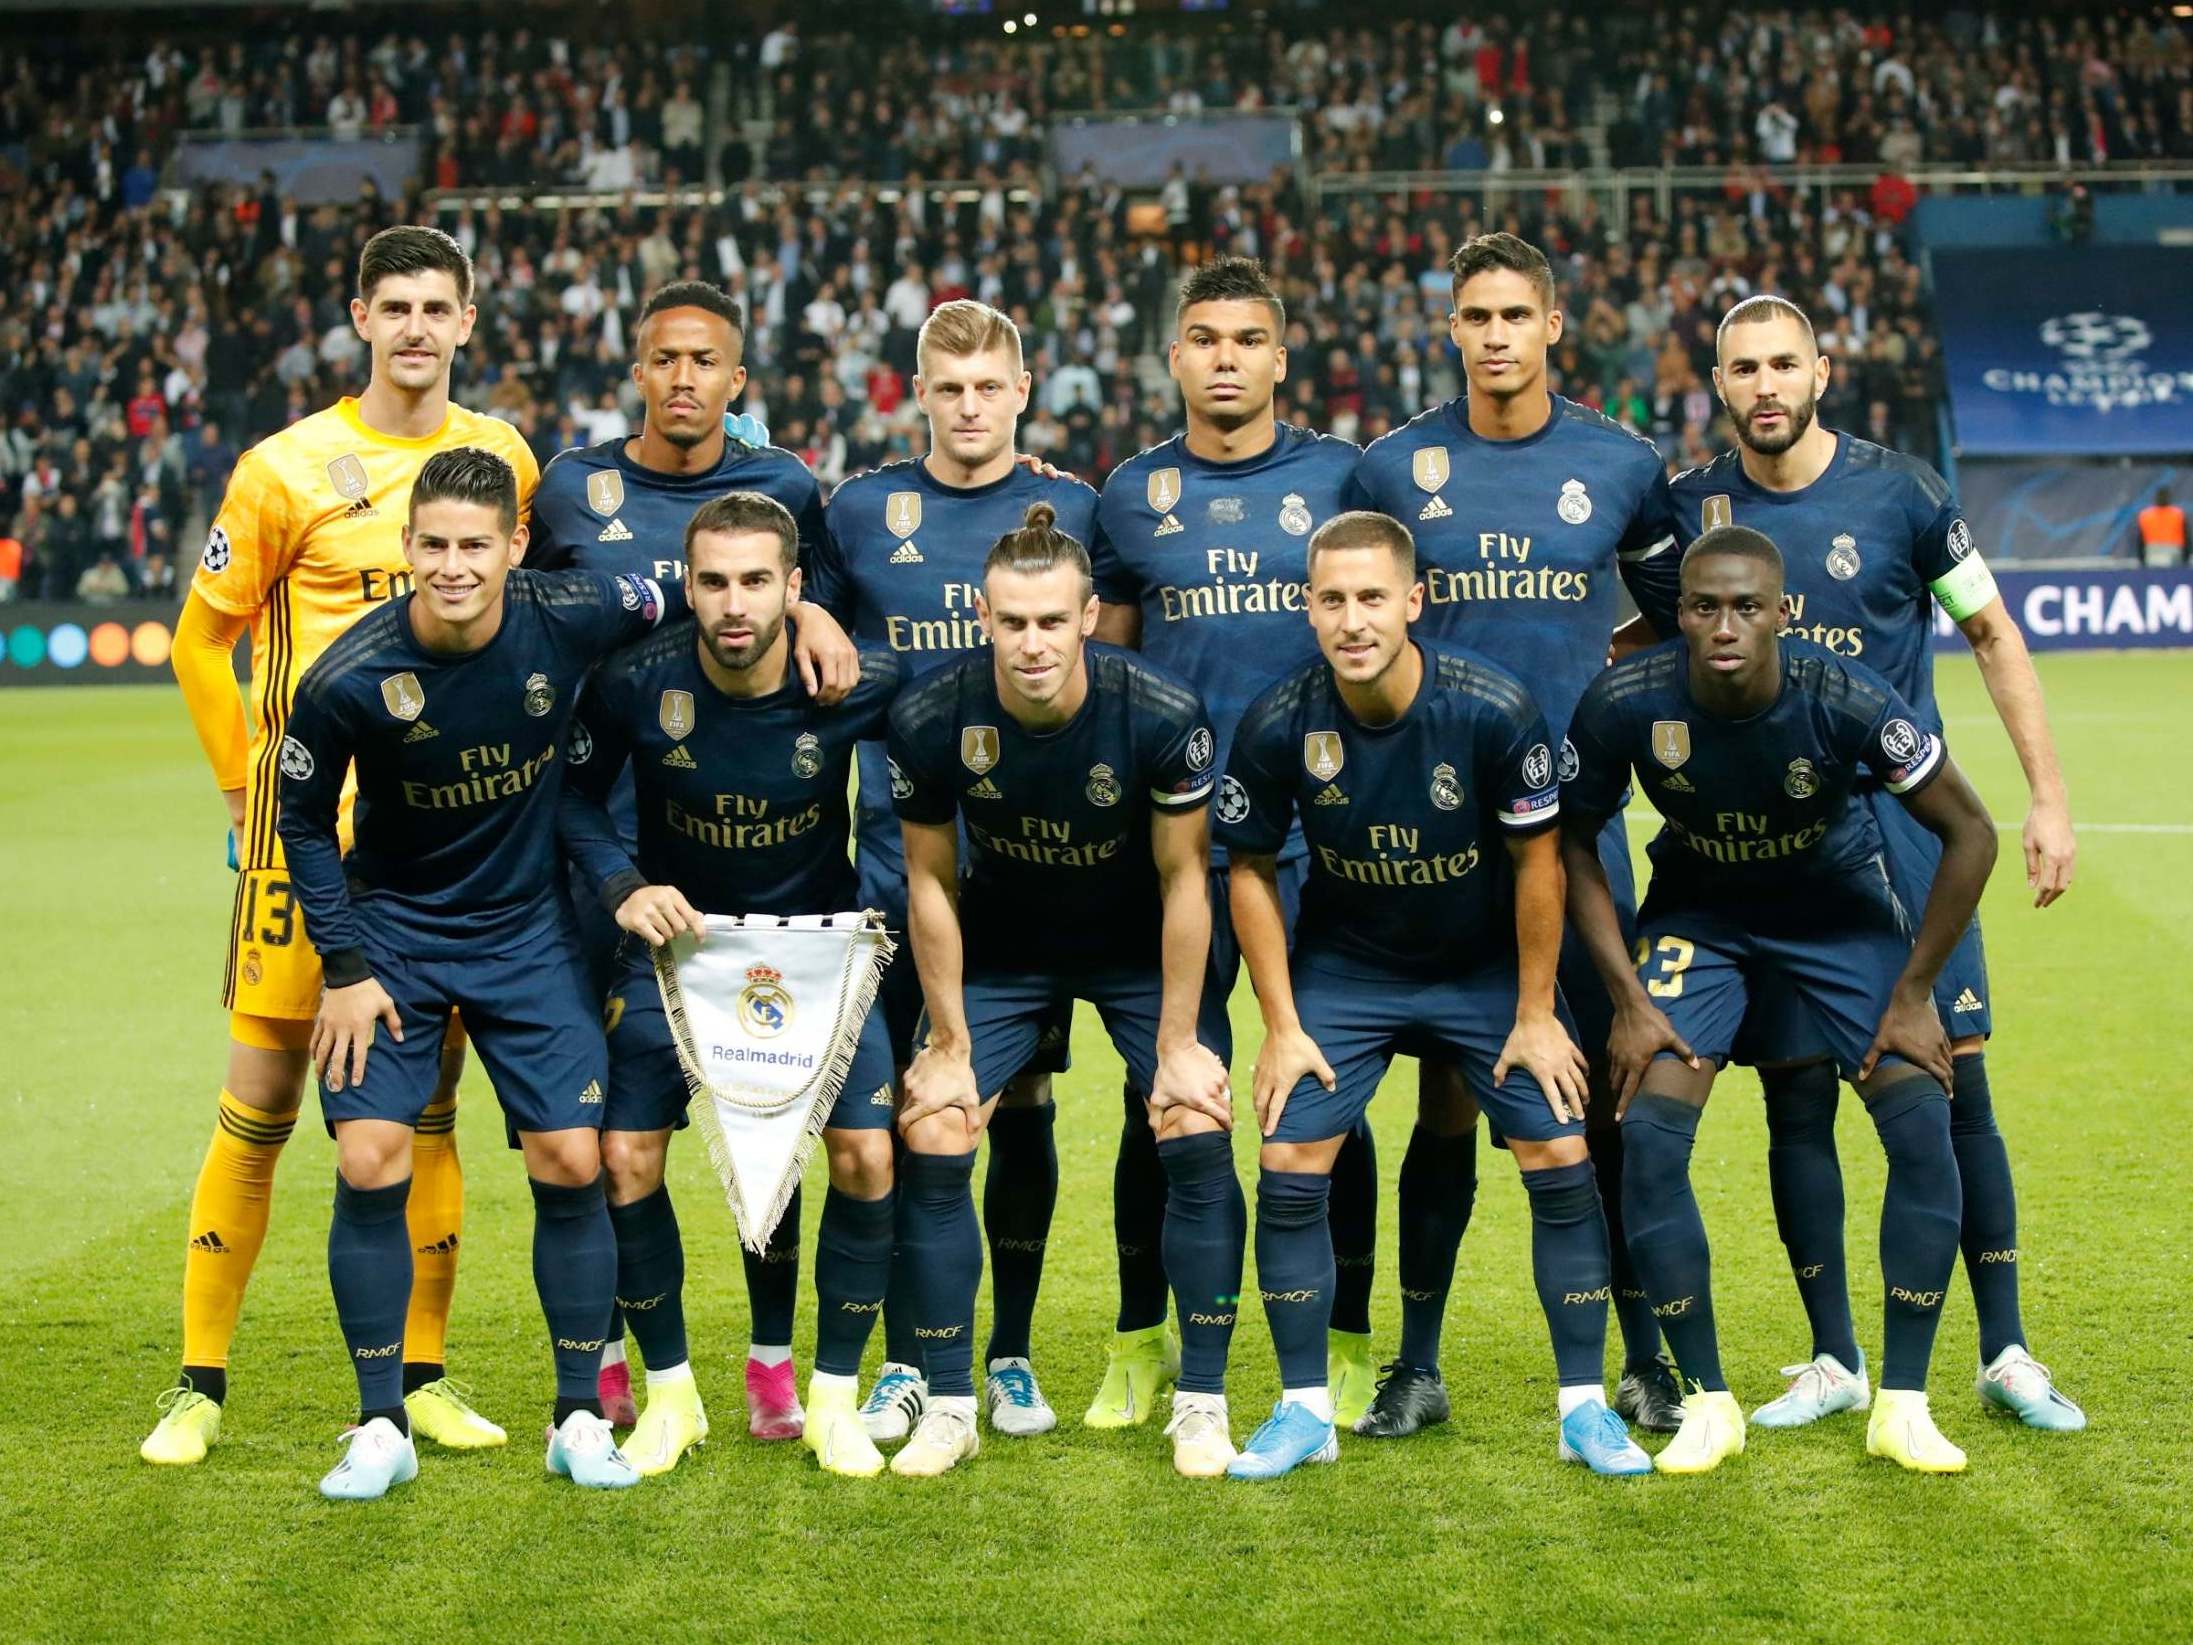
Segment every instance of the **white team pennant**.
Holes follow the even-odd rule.
[[[896,951],[877,911],[810,916],[705,916],[707,942],[698,944],[689,932],[653,952],[657,976],[671,1032],[693,1100],[693,1111],[746,1248],[764,1250],[795,1189],[854,1059],[863,1026],[884,970]]]

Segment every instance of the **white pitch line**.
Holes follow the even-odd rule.
[[[2074,834],[2184,836],[2193,835],[2193,823],[2074,823]],[[1657,829],[1661,820],[1656,813],[1633,809],[1625,813],[1628,827],[1644,830]],[[2005,821],[1996,824],[2000,832],[2016,834],[2022,832],[2022,823]]]

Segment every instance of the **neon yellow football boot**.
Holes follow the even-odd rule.
[[[1180,1369],[1180,1346],[1168,1323],[1133,1331],[1116,1332],[1109,1349],[1106,1374],[1082,1421],[1085,1427],[1107,1429],[1143,1425],[1158,1409],[1165,1390],[1177,1381]]]
[[[404,1397],[404,1405],[413,1433],[451,1450],[487,1449],[504,1445],[508,1439],[504,1430],[477,1412],[469,1402],[470,1389],[446,1376],[418,1388]]]
[[[1328,1330],[1328,1389],[1333,1403],[1335,1431],[1353,1432],[1370,1408],[1377,1390],[1378,1372],[1373,1360],[1370,1334],[1336,1330]]]
[[[193,1465],[204,1459],[210,1447],[219,1441],[221,1430],[221,1406],[197,1391],[186,1382],[162,1392],[155,1404],[162,1414],[156,1426],[139,1447],[142,1460],[155,1465]]]

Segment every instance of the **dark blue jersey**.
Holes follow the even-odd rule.
[[[899,655],[908,679],[987,646],[975,606],[985,558],[998,538],[1023,526],[1029,505],[1046,501],[1056,510],[1058,529],[1089,547],[1098,497],[1093,489],[1069,475],[1050,480],[1017,464],[1002,479],[981,486],[956,489],[933,478],[922,460],[907,460],[855,476],[836,489],[825,512],[822,537],[807,567],[802,596],[828,610],[863,648],[887,649]],[[893,829],[884,751],[878,742],[860,751],[860,808],[869,824]]]
[[[599,657],[646,634],[663,616],[666,595],[651,578],[584,572],[520,572],[508,575],[501,627],[479,650],[453,656],[427,650],[412,633],[409,594],[369,613],[337,640],[302,677],[278,761],[282,775],[279,831],[307,929],[334,987],[361,979],[360,928],[368,920],[416,956],[470,952],[530,925],[555,882],[559,755],[581,682]],[[354,848],[340,858],[335,830],[345,773],[355,764]]]
[[[1310,856],[1294,946],[1299,955],[1338,959],[1350,968],[1444,976],[1516,955],[1506,838],[1543,830],[1558,818],[1558,783],[1544,718],[1514,675],[1482,658],[1419,643],[1425,674],[1414,702],[1390,725],[1359,723],[1338,695],[1331,668],[1322,660],[1272,686],[1254,702],[1240,725],[1216,804],[1219,836],[1233,850],[1275,855],[1297,814]]]
[[[856,881],[849,858],[848,782],[856,743],[882,735],[902,671],[890,653],[863,652],[860,679],[849,696],[831,708],[816,705],[791,667],[781,688],[762,697],[733,697],[717,689],[700,666],[697,625],[688,619],[606,659],[587,684],[567,743],[561,830],[565,849],[610,913],[643,883],[674,885],[694,906],[706,913],[819,914],[857,907]],[[628,855],[607,810],[608,797],[628,768],[638,810],[638,850]]]
[[[1350,506],[1374,509],[1402,520],[1416,537],[1418,576],[1427,588],[1420,628],[1426,637],[1478,652],[1521,678],[1558,739],[1590,680],[1601,670],[1618,614],[1617,573],[1658,633],[1673,636],[1680,552],[1663,466],[1652,444],[1585,406],[1553,395],[1551,416],[1539,431],[1516,440],[1487,440],[1471,432],[1463,398],[1429,410],[1369,446],[1357,467]]]
[[[548,463],[534,496],[526,565],[537,570],[580,569],[645,574],[665,583],[684,580],[683,542],[687,523],[702,503],[733,491],[757,491],[781,503],[797,522],[802,565],[814,554],[822,536],[823,509],[818,483],[796,455],[775,446],[755,448],[728,437],[722,457],[714,469],[694,475],[670,475],[645,467],[628,457],[623,439],[565,451]]]
[[[1972,546],[1971,532],[1947,483],[1927,463],[1842,433],[1833,459],[1819,478],[1800,490],[1779,493],[1751,482],[1736,451],[1677,476],[1671,485],[1682,527],[1691,536],[1725,522],[1751,527],[1768,535],[1782,552],[1793,620],[1787,634],[1811,640],[1840,656],[1861,660],[1888,680],[1928,729],[1940,729],[1933,674],[1932,601],[1938,596],[1954,618],[1968,617],[1995,598],[1994,582]]]
[[[1150,841],[1151,813],[1206,805],[1216,779],[1214,738],[1201,700],[1185,683],[1135,653],[1093,643],[1084,649],[1089,692],[1072,720],[1043,735],[1024,729],[998,701],[991,655],[979,652],[930,673],[904,690],[890,714],[890,779],[895,811],[905,821],[939,825],[962,819],[967,846],[959,908],[969,970],[1065,970],[1123,963],[1154,964],[1160,948],[1161,899]]]
[[[1562,755],[1564,803],[1574,819],[1614,815],[1632,771],[1666,822],[1650,847],[1652,904],[1732,907],[1765,921],[1793,913],[1825,922],[1835,915],[1839,878],[1872,894],[1881,876],[1859,877],[1883,847],[1869,808],[1851,799],[1862,772],[1896,795],[1914,792],[1936,777],[1947,757],[1941,740],[1880,674],[1805,640],[1781,641],[1781,690],[1771,707],[1743,719],[1725,719],[1700,708],[1690,695],[1688,645],[1678,638],[1628,658],[1596,678],[1579,706]]]
[[[1097,542],[1091,548],[1097,594],[1108,603],[1140,607],[1142,653],[1193,686],[1210,710],[1222,767],[1243,712],[1272,681],[1319,657],[1307,616],[1307,544],[1311,532],[1344,509],[1343,494],[1361,452],[1349,442],[1281,423],[1274,444],[1256,456],[1233,462],[1204,461],[1189,452],[1184,434],[1135,455],[1108,477],[1099,505]]]

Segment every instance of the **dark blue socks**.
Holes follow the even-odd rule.
[[[1055,1142],[1056,1106],[1048,1102],[1039,1107],[995,1108],[987,1131],[991,1146],[983,1203],[983,1222],[990,1258],[993,1295],[993,1324],[985,1360],[1030,1357],[1032,1317],[1041,1281],[1046,1247],[1058,1196],[1058,1159]]]
[[[1649,1091],[1633,1099],[1624,1120],[1623,1217],[1630,1252],[1685,1383],[1711,1391],[1727,1390],[1718,1354],[1710,1285],[1710,1261],[1706,1234],[1688,1173],[1701,1108]]]
[[[974,1397],[972,1334],[974,1307],[983,1265],[983,1245],[971,1189],[975,1152],[947,1156],[909,1151],[903,1157],[897,1198],[902,1203],[897,1268],[905,1282],[911,1327],[922,1354],[931,1395]]]
[[[402,1343],[412,1281],[412,1249],[405,1218],[411,1179],[377,1189],[354,1189],[338,1175],[328,1239],[328,1266],[337,1314],[357,1379],[361,1424],[377,1416],[388,1417],[402,1432],[410,1431],[403,1408]]]
[[[529,1179],[536,1210],[533,1245],[533,1272],[552,1344],[556,1372],[558,1421],[574,1407],[599,1413],[596,1376],[618,1281],[618,1244],[607,1206],[604,1175],[599,1174],[583,1186],[565,1186]]]
[[[1115,1325],[1122,1332],[1145,1329],[1163,1323],[1167,1312],[1167,1278],[1163,1247],[1168,1179],[1148,1117],[1147,1095],[1130,1083],[1123,1088],[1124,1124],[1114,1172],[1113,1199],[1120,1303]]]
[[[1635,1265],[1625,1234],[1623,1185],[1625,1139],[1624,1126],[1611,1120],[1597,1124],[1602,1103],[1607,1114],[1612,1112],[1613,1096],[1594,1090],[1593,1123],[1587,1126],[1586,1137],[1608,1231],[1614,1307],[1624,1342],[1624,1372],[1645,1370],[1657,1362],[1661,1343],[1660,1329],[1643,1281]]]
[[[856,1376],[890,1276],[897,1194],[888,1190],[880,1200],[864,1201],[853,1198],[830,1187],[818,1229],[815,1281],[818,1304],[814,1369],[822,1374]]]
[[[660,1371],[687,1361],[688,1347],[682,1297],[685,1266],[679,1226],[666,1184],[631,1204],[608,1206],[616,1243],[616,1299],[648,1369]]]
[[[1329,1223],[1336,1274],[1330,1328],[1360,1334],[1371,1332],[1370,1301],[1375,1275],[1378,1181],[1375,1142],[1367,1119],[1349,1133],[1337,1155],[1330,1180]]]
[[[1770,1141],[1768,1164],[1775,1218],[1811,1328],[1813,1355],[1830,1354],[1853,1371],[1859,1365],[1848,1289],[1844,1226],[1845,1201],[1834,1130],[1840,1089],[1835,1066],[1824,1061],[1799,1067],[1760,1069]]]
[[[1472,1215],[1476,1185],[1476,1128],[1452,1136],[1440,1136],[1419,1125],[1414,1130],[1400,1170],[1398,1192],[1400,1227],[1398,1250],[1402,1321],[1399,1361],[1421,1370],[1437,1369],[1442,1328],[1459,1247]]]
[[[1266,1170],[1260,1171],[1257,1202],[1256,1249],[1261,1295],[1277,1353],[1282,1388],[1323,1388],[1327,1381],[1327,1332],[1331,1318],[1336,1270],[1328,1222],[1329,1179],[1323,1174]]]
[[[2020,1312],[2016,1201],[2006,1147],[1995,1120],[1983,1053],[1954,1058],[1954,1092],[1950,1110],[1950,1133],[1963,1191],[1961,1245],[1976,1312],[1982,1363],[1989,1363],[2007,1347],[2026,1343]]]
[[[1569,1165],[1521,1172],[1532,1212],[1532,1252],[1534,1276],[1551,1337],[1561,1385],[1603,1385],[1607,1307],[1610,1297],[1610,1266],[1606,1228],[1593,1167],[1587,1159]]]
[[[1878,1384],[1883,1389],[1924,1390],[1945,1289],[1955,1265],[1958,1248],[1961,1200],[1957,1161],[1951,1146],[1949,1101],[1930,1077],[1920,1075],[1902,1080],[1869,1100],[1868,1110],[1887,1154],[1888,1174],[1880,1225],[1880,1249],[1884,1287],[1884,1348]]]
[[[1177,1386],[1185,1392],[1222,1393],[1229,1347],[1238,1309],[1247,1233],[1246,1202],[1233,1166],[1231,1136],[1220,1132],[1168,1139],[1157,1145],[1168,1183],[1162,1242],[1164,1266],[1174,1290],[1182,1343],[1182,1370]]]
[[[796,1188],[764,1251],[758,1254],[740,1246],[749,1299],[752,1343],[787,1347],[792,1340],[798,1286],[802,1207],[801,1189]]]

